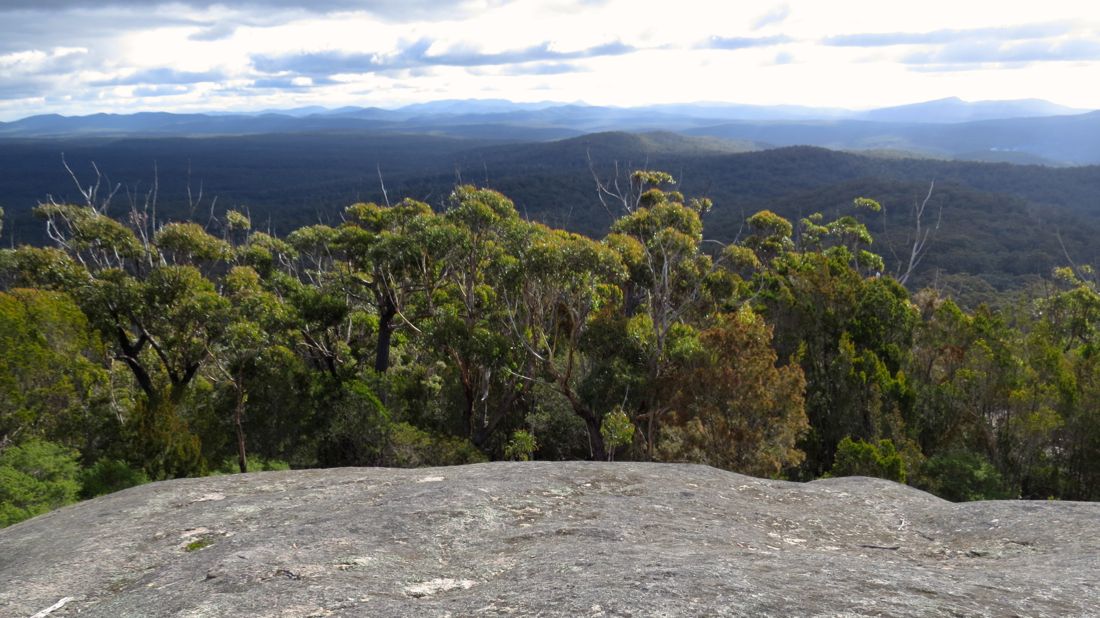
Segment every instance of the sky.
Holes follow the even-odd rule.
[[[346,0],[215,2],[204,0],[0,0],[0,121],[47,113],[75,115],[145,111],[249,111],[319,105],[332,108],[348,105],[389,107],[445,99],[506,99],[522,102],[549,101],[628,106],[699,101],[867,109],[955,96],[968,100],[1039,98],[1082,109],[1100,109],[1100,2],[1069,0],[1018,2],[975,0],[662,0]]]

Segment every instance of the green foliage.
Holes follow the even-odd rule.
[[[249,473],[253,472],[268,471],[277,471],[290,470],[291,466],[288,462],[275,459],[268,459],[255,455],[247,455],[247,469]],[[212,471],[212,475],[222,475],[239,473],[238,460],[234,457],[225,459],[217,468]]]
[[[701,334],[699,350],[681,364],[668,381],[667,388],[674,394],[668,399],[675,412],[674,421],[663,429],[660,451],[662,459],[695,461],[747,474],[776,477],[786,468],[801,463],[805,454],[795,446],[808,429],[802,393],[805,387],[802,371],[796,364],[776,368],[776,354],[770,345],[771,330],[760,316],[746,306],[736,313],[722,316],[714,326]]]
[[[833,476],[872,476],[904,483],[906,479],[906,467],[904,461],[892,441],[887,439],[872,443],[845,437],[837,446],[835,462],[829,474]]]
[[[384,456],[381,465],[392,467],[409,468],[414,467],[459,465],[486,461],[486,456],[467,440],[458,437],[432,434],[407,423],[395,423],[389,428]]]
[[[233,231],[246,231],[251,229],[251,221],[247,215],[236,210],[230,210],[226,212],[226,224],[227,228]]]
[[[324,424],[317,459],[323,466],[354,466],[377,465],[382,459],[386,442],[386,432],[391,422],[385,408],[368,384],[355,379],[335,386],[330,380],[324,379],[315,385],[318,407],[324,410]]]
[[[20,445],[10,446],[0,452],[0,527],[7,526],[75,501],[80,490],[79,469],[76,452],[54,443],[37,440],[31,440]]]
[[[174,263],[196,263],[220,261],[228,258],[230,254],[230,248],[228,243],[209,234],[199,225],[192,223],[170,223],[159,229],[154,237],[154,242],[162,254]],[[231,224],[235,220],[230,216]],[[244,223],[238,219],[237,223]]]
[[[882,211],[882,207],[880,203],[872,199],[864,197],[858,197],[853,200],[853,204],[856,209],[866,210],[877,213]]]
[[[15,289],[0,293],[0,374],[0,440],[40,438],[79,448],[95,447],[96,435],[110,436],[111,426],[107,388],[108,376],[102,365],[106,352],[81,312],[66,294],[32,289]]]
[[[141,465],[144,472],[150,479],[157,480],[203,475],[208,467],[202,455],[202,445],[198,436],[193,433],[185,420],[179,416],[179,409],[170,402],[140,400],[134,412],[134,416],[126,428],[131,454]]]
[[[513,461],[531,461],[538,446],[535,436],[525,430],[515,430],[504,448],[504,455],[505,459]]]
[[[613,460],[616,449],[632,444],[635,428],[629,417],[621,407],[618,407],[610,413],[604,416],[600,428],[600,433],[608,450],[608,459]]]
[[[1004,480],[991,463],[980,455],[970,451],[952,451],[939,454],[926,460],[922,465],[915,485],[940,497],[956,502],[1011,498],[1011,493],[1006,489]]]
[[[149,478],[143,470],[133,468],[124,461],[104,458],[99,460],[89,468],[83,469],[80,473],[80,497],[85,500],[149,482]]]
[[[0,250],[0,447],[4,451],[45,440],[79,451],[81,495],[90,496],[148,480],[235,470],[241,457],[251,470],[338,465],[420,466],[483,461],[487,453],[514,459],[614,458],[695,461],[761,476],[811,479],[826,474],[869,474],[910,481],[956,499],[1013,495],[1100,500],[1100,299],[1092,271],[1083,265],[1060,270],[1037,297],[973,309],[932,292],[913,294],[884,273],[899,245],[910,185],[853,183],[841,194],[807,194],[797,203],[777,199],[748,219],[738,242],[710,243],[706,236],[735,237],[721,222],[755,202],[737,199],[715,211],[707,198],[686,199],[669,174],[646,169],[631,176],[622,199],[625,212],[600,240],[530,222],[502,192],[467,185],[452,188],[440,215],[423,202],[353,203],[334,225],[307,225],[284,237],[253,230],[251,217],[236,210],[209,217],[219,237],[188,221],[152,225],[140,212],[121,223],[87,207],[50,204],[39,209],[58,248]],[[948,185],[934,196],[967,211],[994,206]],[[541,191],[558,206],[573,200],[570,187],[547,181]],[[966,282],[968,299],[997,294]],[[1008,219],[1018,204],[1003,204]]]

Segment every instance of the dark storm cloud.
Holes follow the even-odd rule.
[[[490,53],[481,52],[470,49],[456,48],[440,54],[428,55],[433,40],[421,39],[392,54],[368,54],[333,52],[322,52],[283,56],[253,56],[253,64],[257,70],[267,73],[291,73],[310,76],[322,76],[346,73],[370,73],[419,67],[442,66],[474,67],[479,66],[524,64],[535,62],[558,61],[627,54],[637,49],[617,41],[577,51],[559,51],[551,49],[551,44],[547,42],[521,49]]]
[[[948,44],[963,41],[1012,41],[1047,38],[1064,35],[1074,30],[1072,24],[1060,22],[1037,24],[998,28],[960,29],[961,30],[948,29],[917,33],[907,32],[851,34],[827,37],[821,42],[831,46],[858,47],[878,47],[900,45]]]

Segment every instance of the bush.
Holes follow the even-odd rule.
[[[887,439],[880,440],[875,444],[860,440],[854,441],[849,437],[844,437],[838,445],[833,466],[830,472],[830,476],[871,476],[904,483],[906,479],[905,465],[893,442]]]
[[[201,476],[206,472],[206,463],[202,455],[200,438],[192,432],[188,424],[180,415],[176,405],[168,400],[152,403],[142,399],[135,408],[135,420],[127,425],[128,437],[131,451],[141,463],[148,477],[155,480]]]
[[[518,430],[513,433],[511,438],[504,448],[504,458],[511,461],[530,461],[538,447],[535,437],[530,433],[525,430]]]
[[[621,407],[617,407],[614,411],[604,417],[600,429],[600,433],[603,438],[609,461],[613,459],[615,452],[619,447],[631,444],[635,432],[635,428],[629,417]]]
[[[999,472],[984,458],[976,453],[968,451],[955,451],[936,455],[925,462],[920,468],[920,479],[916,486],[945,499],[957,502],[967,501],[1010,498],[1011,494]]]
[[[291,470],[291,468],[288,462],[276,459],[266,459],[256,455],[250,454],[246,456],[246,463],[248,472]],[[239,462],[238,457],[231,457],[225,459],[212,473],[212,475],[219,475],[240,473]]]
[[[100,459],[91,467],[81,471],[80,476],[81,483],[80,498],[88,499],[122,490],[131,487],[147,483],[149,479],[143,470],[132,468],[123,461],[111,459]]]
[[[391,423],[386,409],[368,384],[358,380],[352,380],[338,386],[339,390],[334,393],[324,392],[324,382],[316,386],[321,389],[317,405],[319,410],[325,410],[327,418],[322,421],[325,426],[318,449],[318,464],[323,467],[360,466],[380,465],[384,455],[386,432]]]
[[[381,465],[393,467],[409,468],[413,467],[457,465],[487,461],[485,455],[467,440],[458,437],[434,435],[407,423],[392,424],[388,433],[383,461]]]
[[[32,440],[21,445],[9,447],[0,453],[0,527],[7,526],[75,501],[80,490],[79,471],[76,452],[51,442]]]

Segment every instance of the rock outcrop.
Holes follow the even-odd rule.
[[[407,470],[357,468],[260,473],[154,483],[85,502],[0,530],[0,615],[5,616],[541,616],[763,616],[770,615],[917,616],[1100,615],[1100,504],[1011,501],[953,504],[899,484],[869,478],[844,478],[802,484],[756,479],[701,466],[624,463],[538,462]]]

